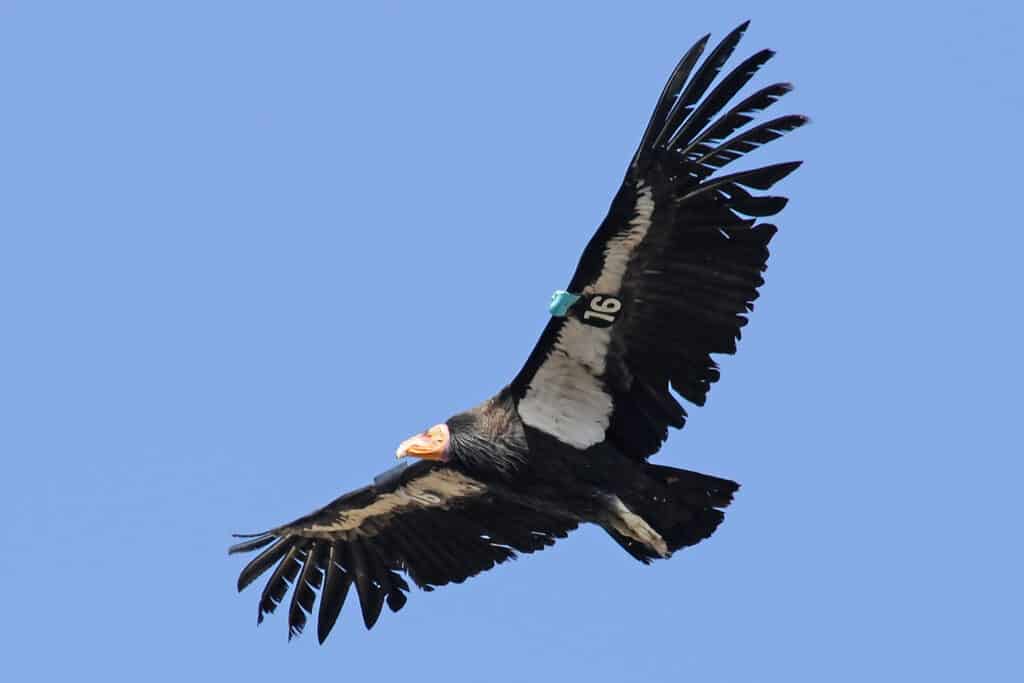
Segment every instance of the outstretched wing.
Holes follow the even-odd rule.
[[[319,591],[318,636],[321,644],[335,624],[350,588],[354,585],[360,601],[364,623],[369,630],[376,622],[385,603],[396,613],[405,604],[408,585],[399,572],[403,572],[425,591],[452,582],[458,583],[522,553],[532,553],[553,544],[577,526],[576,521],[540,509],[509,491],[499,489],[437,462],[422,461],[410,466],[397,468],[376,478],[375,484],[350,492],[311,514],[232,546],[230,554],[263,550],[242,571],[237,582],[239,592],[269,570],[274,569],[261,594],[258,610],[258,623],[284,601],[290,586],[293,590],[288,612],[289,638],[302,632]]]
[[[782,197],[752,195],[749,190],[767,190],[798,167],[798,161],[727,174],[716,172],[752,150],[806,123],[804,116],[784,116],[747,128],[756,116],[792,88],[783,82],[765,87],[720,113],[774,52],[762,50],[746,60],[711,86],[748,25],[744,23],[723,39],[690,77],[709,37],[705,36],[686,53],[669,79],[607,216],[587,246],[567,290],[578,297],[564,316],[552,318],[525,365],[510,386],[523,422],[581,450],[607,439],[632,457],[645,458],[657,451],[671,427],[682,428],[686,414],[669,387],[690,402],[703,406],[709,386],[720,377],[712,353],[733,353],[762,279],[775,226],[756,220],[779,212],[788,201]]]

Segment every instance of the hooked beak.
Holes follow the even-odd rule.
[[[422,433],[409,438],[402,442],[396,451],[396,455],[398,459],[411,456],[429,460],[445,460],[449,443],[449,431],[447,425],[439,424]]]

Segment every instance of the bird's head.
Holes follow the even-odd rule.
[[[441,423],[419,434],[413,436],[403,441],[395,452],[398,459],[411,456],[423,459],[443,461],[448,459],[450,444],[450,433],[447,424]]]

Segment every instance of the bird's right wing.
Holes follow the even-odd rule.
[[[767,190],[801,165],[796,161],[729,173],[720,172],[752,151],[807,123],[803,115],[786,115],[753,125],[756,116],[792,89],[785,83],[771,84],[729,106],[774,52],[762,49],[726,73],[720,74],[747,27],[746,21],[726,36],[697,67],[708,38],[702,38],[684,55],[667,83],[636,154],[607,215],[585,249],[566,291],[559,294],[566,307],[557,309],[523,368],[509,386],[525,424],[581,451],[607,440],[628,456],[641,460],[657,452],[671,427],[682,428],[687,414],[673,393],[697,405],[703,405],[710,387],[720,376],[713,354],[732,354],[761,285],[775,226],[758,219],[778,213],[787,204],[785,197],[754,194],[750,190]]]
[[[318,637],[321,644],[335,624],[350,587],[356,586],[366,627],[373,627],[385,602],[396,613],[405,603],[409,586],[398,572],[404,572],[425,591],[452,582],[458,583],[522,553],[532,553],[553,544],[577,526],[576,521],[539,508],[535,501],[522,500],[515,493],[478,480],[442,463],[422,461],[410,466],[396,469],[377,477],[373,484],[345,494],[320,510],[232,546],[230,554],[263,550],[242,571],[237,582],[239,592],[274,566],[259,601],[258,623],[284,600],[290,586],[294,588],[289,608],[289,638],[302,632],[319,590],[321,596],[318,614]]]

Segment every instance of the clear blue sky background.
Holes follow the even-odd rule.
[[[804,3],[516,3],[505,9],[469,4],[387,2],[356,11],[335,2],[62,2],[0,0],[0,338],[2,665],[7,680],[130,680],[703,681],[1021,680],[1020,335],[1022,19],[1012,3]],[[643,568],[593,528],[463,585],[423,594],[366,634],[351,602],[325,648],[309,634],[288,645],[281,615],[255,629],[257,591],[233,592],[241,560],[225,556],[231,531],[257,531],[306,512],[391,466],[396,441],[492,394],[518,370],[545,322],[548,295],[567,283],[577,256],[607,208],[666,76],[683,51],[706,30],[719,37],[746,17],[754,20],[741,51],[780,50],[759,83],[790,79],[799,87],[778,109],[810,114],[815,123],[757,155],[756,161],[807,160],[783,188],[794,199],[781,218],[765,289],[737,356],[723,359],[723,379],[658,460],[738,479],[745,486],[716,537],[665,562]]]

